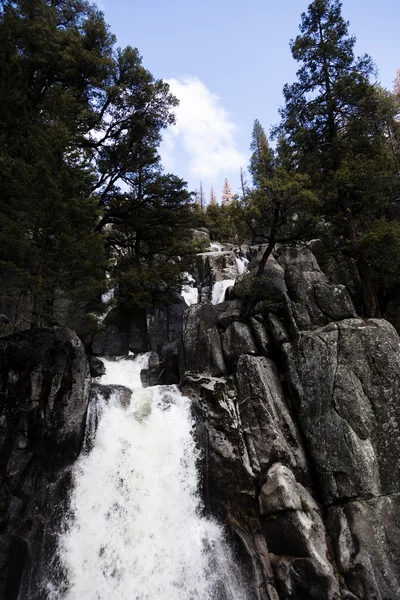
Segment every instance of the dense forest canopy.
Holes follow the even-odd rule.
[[[299,64],[296,82],[285,85],[281,121],[271,132],[276,143],[273,149],[260,122],[256,119],[251,137],[250,185],[243,170],[241,195],[235,195],[226,179],[221,206],[212,189],[209,200],[202,186],[192,195],[181,178],[163,171],[158,150],[164,129],[174,123],[174,109],[178,102],[164,82],[153,78],[134,47],[118,48],[101,12],[87,0],[0,0],[0,266],[1,304],[12,303],[20,320],[28,304],[33,324],[52,322],[55,303],[63,298],[83,303],[90,310],[100,310],[100,297],[107,285],[106,273],[117,283],[119,301],[130,307],[148,307],[168,297],[169,290],[177,288],[186,259],[197,249],[191,243],[191,227],[207,226],[213,238],[229,242],[265,243],[265,253],[259,269],[259,277],[276,244],[319,239],[319,259],[327,264],[334,257],[344,268],[356,270],[359,288],[359,307],[365,316],[386,316],[400,323],[399,121],[400,103],[399,76],[392,93],[378,85],[372,58],[354,55],[355,38],[351,36],[338,0],[314,0],[301,16],[300,33],[290,44],[293,57]]]

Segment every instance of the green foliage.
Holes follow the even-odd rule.
[[[2,107],[0,119],[0,277],[5,294],[22,293],[29,295],[34,320],[38,323],[43,313],[50,314],[55,290],[86,297],[100,293],[104,276],[103,238],[94,231],[99,217],[97,203],[92,195],[93,173],[80,149],[83,137],[93,125],[95,89],[107,72],[113,39],[110,35],[99,12],[86,2],[51,3],[31,0],[27,2],[2,2],[0,17],[0,100]]]
[[[262,241],[270,244],[270,253],[275,243],[294,241],[307,238],[315,233],[315,217],[319,204],[316,196],[310,189],[310,180],[308,176],[288,168],[283,150],[283,146],[279,147],[276,156],[270,148],[264,131],[259,122],[255,121],[252,137],[251,149],[255,149],[252,156],[249,169],[253,174],[255,187],[248,191],[236,208],[235,217],[238,222],[245,223],[252,238],[258,242]]]
[[[361,282],[365,315],[378,316],[379,310],[371,269],[362,239],[378,219],[384,216],[386,208],[399,192],[398,147],[395,141],[398,130],[396,103],[369,80],[374,74],[374,65],[367,55],[358,58],[354,56],[355,37],[348,35],[348,23],[342,18],[340,0],[314,0],[303,15],[299,34],[291,44],[293,58],[300,63],[296,83],[284,87],[285,107],[281,110],[282,122],[275,132],[284,151],[285,161],[300,172],[309,175],[312,189],[321,200],[320,210],[321,220],[330,227],[329,235],[334,235],[337,241],[341,240],[342,249],[356,264]]]
[[[360,243],[369,261],[373,265],[376,279],[380,280],[380,286],[384,285],[388,288],[392,288],[397,285],[399,281],[400,263],[400,221],[387,221],[383,218],[374,222],[371,226],[369,230],[362,239]]]
[[[272,150],[270,149],[267,137],[261,124],[257,119],[254,122],[252,133],[252,138],[250,148],[252,152],[249,165],[249,171],[253,178],[253,183],[256,187],[260,187],[262,184],[262,180],[273,175],[274,169],[274,156]]]
[[[135,195],[133,189],[130,193],[118,195],[108,214],[108,222],[113,224],[108,231],[108,243],[113,248],[116,259],[113,271],[118,284],[121,301],[127,306],[148,307],[158,301],[167,299],[169,289],[177,287],[180,281],[180,275],[187,257],[191,257],[197,249],[191,242],[191,228],[194,224],[194,217],[189,195],[182,180],[174,176],[154,172],[142,189],[140,196]]]
[[[54,2],[46,0],[4,1],[0,1],[0,98],[2,109],[0,117],[0,277],[6,296],[22,292],[28,295],[36,323],[49,317],[54,299],[63,296],[92,302],[103,291],[106,266],[104,243],[113,249],[114,276],[118,287],[131,304],[143,305],[149,303],[178,281],[178,257],[193,252],[189,240],[193,216],[189,209],[190,199],[183,182],[175,176],[163,174],[158,153],[162,129],[174,122],[173,110],[178,102],[164,82],[157,80],[144,68],[138,51],[130,47],[114,50],[114,39],[97,8],[85,0]]]
[[[236,200],[228,204],[219,205],[216,203],[210,203],[207,207],[205,213],[205,220],[206,226],[209,230],[211,239],[227,243],[238,243],[238,230],[235,216],[236,212]]]

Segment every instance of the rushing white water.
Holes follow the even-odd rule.
[[[239,275],[241,275],[246,271],[249,261],[246,257],[240,257],[236,256],[236,262],[238,270]]]
[[[196,283],[194,277],[188,273],[185,273],[187,282],[182,286],[181,293],[187,305],[190,306],[193,304],[198,304],[199,289],[192,284]]]
[[[235,284],[235,279],[226,279],[228,280],[218,281],[213,284],[211,303],[215,305],[220,303],[224,301],[227,288]]]
[[[111,393],[108,401],[99,394],[93,410],[98,412],[98,424],[90,452],[82,454],[75,467],[70,514],[59,541],[58,559],[60,568],[46,588],[48,599],[80,600],[246,600],[246,594],[242,590],[220,526],[201,515],[197,466],[198,452],[193,439],[189,399],[182,396],[174,386],[160,386],[144,389],[140,387],[140,371],[148,358],[143,357],[114,361],[104,359],[106,372],[99,383],[124,385],[132,390],[131,403],[122,405],[116,392]]]
[[[220,244],[216,242],[214,242],[210,244],[211,251],[214,252],[218,252],[222,251],[223,245]]]

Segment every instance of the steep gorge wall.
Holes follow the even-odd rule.
[[[267,293],[275,302],[260,302],[248,323],[241,320],[239,301],[228,302],[215,306],[205,303],[190,308],[185,312],[183,330],[184,392],[193,398],[201,424],[199,437],[205,448],[204,478],[206,499],[210,510],[228,523],[248,563],[257,598],[304,599],[356,598],[361,599],[400,599],[400,520],[399,471],[400,449],[400,340],[392,325],[382,320],[358,318],[345,287],[329,283],[309,249],[290,249],[268,262],[266,283]]]
[[[193,399],[197,440],[203,451],[201,463],[205,508],[225,523],[248,581],[252,599],[263,600],[316,599],[397,600],[400,596],[400,497],[399,493],[400,431],[400,340],[394,329],[385,321],[359,319],[345,288],[327,281],[310,250],[284,249],[276,259],[270,258],[257,305],[249,319],[241,318],[241,300],[235,299],[214,305],[210,303],[213,283],[236,276],[234,254],[199,256],[195,274],[202,302],[185,309],[178,297],[171,310],[161,308],[151,318],[148,343],[153,351],[146,377],[150,385],[175,382],[180,375],[182,391]],[[54,560],[54,533],[64,511],[71,483],[71,467],[81,447],[90,391],[90,374],[101,372],[101,363],[87,356],[83,345],[74,332],[59,327],[39,330],[32,340],[21,334],[0,338],[1,420],[1,468],[0,597],[41,600],[40,569]],[[135,340],[135,319],[127,318],[127,329],[119,321],[116,346],[124,339],[124,353]],[[99,345],[115,344],[109,328],[110,339],[96,339]]]

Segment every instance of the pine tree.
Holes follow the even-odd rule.
[[[205,209],[206,204],[204,190],[202,182],[200,182],[200,184],[198,196],[198,202],[202,210]]]
[[[379,111],[380,101],[378,90],[369,81],[375,70],[368,55],[357,59],[354,55],[355,38],[348,35],[348,23],[342,18],[340,0],[314,0],[303,15],[299,35],[291,44],[292,56],[301,64],[295,84],[284,86],[285,107],[281,110],[282,122],[277,133],[284,136],[287,150],[291,151],[293,163],[303,172],[309,175],[318,194],[324,201],[324,220],[330,222],[346,240],[346,251],[356,264],[361,282],[365,314],[369,316],[379,316],[379,307],[370,267],[360,242],[360,229],[368,226],[368,219],[379,213],[380,208],[377,204],[382,197],[382,181],[388,176],[385,172],[388,156],[387,144],[383,143],[385,123]]]
[[[394,90],[393,90],[397,97],[398,96],[400,99],[400,69],[398,69],[396,75],[396,77],[394,81]]]
[[[263,178],[271,176],[273,172],[273,154],[269,146],[268,140],[261,123],[256,119],[253,126],[251,143],[250,148],[252,154],[250,159],[249,170],[253,178],[253,183],[256,187],[261,185],[261,182]]]
[[[103,237],[94,232],[98,219],[97,199],[91,194],[95,176],[82,145],[96,121],[96,100],[112,64],[112,47],[114,40],[98,11],[86,1],[71,0],[67,3],[50,3],[43,0],[29,0],[25,2],[1,2],[0,23],[0,196],[0,278],[2,293],[16,307],[19,298],[26,296],[32,314],[27,316],[27,323],[39,324],[52,316],[52,305],[55,295],[77,295],[88,298],[101,292],[104,273]]]
[[[216,194],[215,194],[213,186],[211,186],[210,193],[210,204],[214,205],[218,205],[218,201],[217,200]]]
[[[227,178],[225,178],[225,180],[222,195],[222,205],[227,205],[231,204],[234,200],[234,195],[231,187],[229,182]]]
[[[104,236],[108,238],[107,244],[114,247],[118,257],[114,272],[126,296],[133,302],[136,290],[141,305],[177,283],[178,256],[188,251],[187,242],[191,221],[189,196],[180,178],[163,174],[158,150],[162,129],[174,122],[173,109],[178,103],[166,83],[155,79],[143,65],[138,51],[130,47],[114,50],[114,39],[105,23],[101,12],[88,1],[49,2],[45,0],[2,1],[0,5],[0,158],[0,281],[8,296],[13,291],[27,290],[34,306],[34,321],[39,324],[59,291],[68,294],[99,295],[104,279]]]

